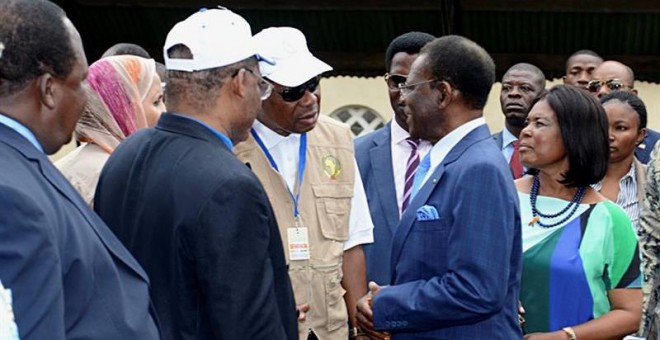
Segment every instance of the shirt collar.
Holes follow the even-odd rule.
[[[176,113],[171,113],[171,114],[194,121],[210,130],[213,134],[225,144],[230,151],[233,151],[233,144],[230,138],[220,132],[202,121],[187,115],[180,114]]]
[[[456,145],[466,136],[475,129],[480,126],[485,124],[485,119],[481,117],[465,123],[452,131],[441,139],[434,145],[429,154],[431,165],[430,169],[436,168]]]
[[[518,137],[517,139],[506,127],[503,129],[502,136],[502,149],[506,148],[511,144],[516,141],[518,141]]]
[[[392,119],[391,128],[391,137],[392,141],[394,144],[398,144],[405,141],[406,139],[410,137],[410,135],[408,131],[401,127],[395,119]]]
[[[300,139],[301,135],[295,133],[291,133],[287,136],[283,136],[272,130],[258,120],[255,120],[252,126],[259,136],[263,143],[266,148],[271,149],[281,143],[287,140],[296,140]]]
[[[41,152],[44,153],[43,149],[41,145],[38,141],[34,134],[24,125],[17,121],[7,116],[0,114],[0,123],[5,125],[19,134],[25,138],[36,148]]]

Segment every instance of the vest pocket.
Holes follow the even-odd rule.
[[[346,308],[343,298],[345,291],[341,285],[341,275],[339,271],[335,271],[326,275],[325,276],[326,301],[327,311],[327,330],[331,332],[341,327],[346,327],[348,320]]]
[[[348,230],[349,214],[351,206],[351,200],[353,196],[353,185],[349,184],[317,184],[313,186],[313,190],[316,200],[316,204],[318,219],[322,234],[326,238],[339,241],[347,241],[349,234]]]

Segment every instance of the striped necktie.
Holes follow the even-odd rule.
[[[509,163],[513,177],[517,179],[523,176],[524,172],[523,166],[520,159],[520,154],[519,150],[520,146],[520,142],[517,140],[512,143],[514,148]]]
[[[406,208],[410,200],[414,182],[415,174],[417,170],[420,160],[418,152],[419,140],[408,137],[405,141],[410,145],[411,151],[407,163],[405,175],[405,180],[401,210],[402,214]]]

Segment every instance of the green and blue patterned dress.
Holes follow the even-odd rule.
[[[529,225],[533,218],[529,194],[519,193],[521,212],[523,247],[523,265],[522,286],[520,300],[526,311],[524,329],[525,333],[556,331],[568,326],[575,326],[597,318],[611,310],[607,294],[609,290],[620,288],[637,288],[641,286],[640,264],[637,239],[632,227],[630,220],[622,209],[614,203],[607,201],[589,205],[581,204],[574,215],[567,222],[551,228],[544,228],[538,225]],[[562,210],[569,202],[564,200],[538,195],[536,205],[541,212],[551,213]],[[556,219],[542,219],[546,225],[559,220],[565,216],[561,216]]]

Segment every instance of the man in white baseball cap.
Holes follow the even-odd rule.
[[[320,96],[319,82],[321,74],[333,69],[310,53],[305,37],[298,29],[287,27],[266,28],[255,36],[258,52],[265,57],[272,59],[275,63],[260,62],[261,73],[274,87],[272,95],[262,103],[263,111],[259,113],[247,141],[237,145],[235,152],[240,159],[250,164],[253,171],[261,180],[273,206],[284,246],[297,305],[310,305],[306,320],[299,323],[299,338],[304,339],[348,339],[349,323],[353,325],[356,300],[367,290],[364,253],[361,245],[373,242],[372,224],[361,179],[357,174],[351,132],[346,125],[319,114]]]
[[[94,205],[97,211],[145,268],[151,279],[151,294],[162,326],[164,339],[297,339],[295,306],[278,227],[266,194],[257,177],[232,153],[233,145],[245,139],[264,99],[270,95],[272,86],[259,76],[258,61],[273,63],[257,55],[249,24],[240,16],[224,8],[200,11],[174,26],[167,37],[164,51],[169,80],[166,92],[170,112],[162,115],[155,128],[142,130],[128,138],[111,156],[101,176]]]

